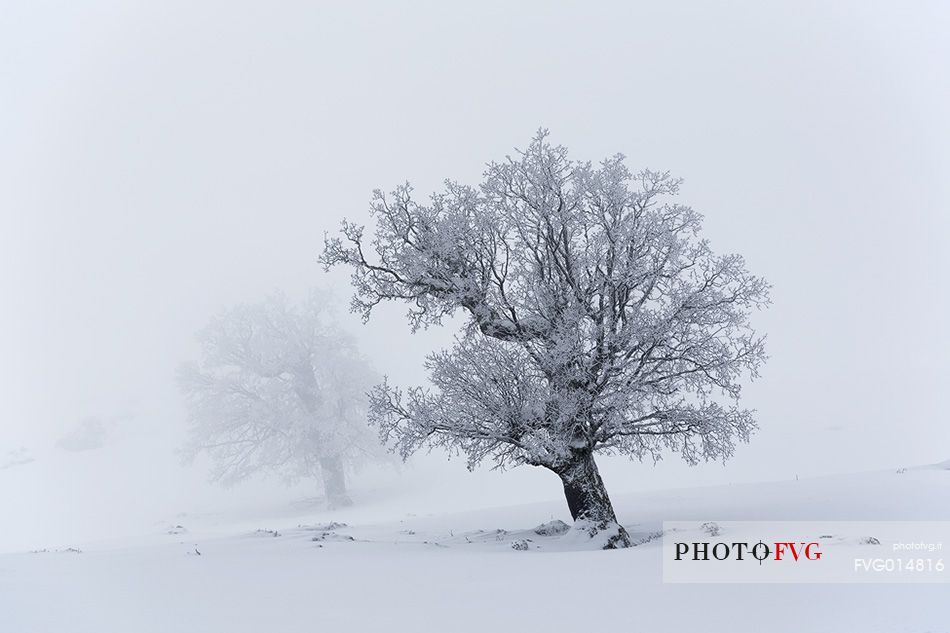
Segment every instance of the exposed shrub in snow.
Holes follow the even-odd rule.
[[[713,522],[706,522],[701,525],[702,530],[707,534],[711,536],[719,536],[721,533],[721,527],[717,523]]]
[[[554,536],[566,533],[571,528],[567,524],[560,520],[553,520],[537,526],[534,530],[534,533],[543,536]]]

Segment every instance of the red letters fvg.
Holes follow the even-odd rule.
[[[822,554],[818,550],[820,546],[817,542],[775,542],[775,560],[781,560],[785,554],[790,553],[794,561],[798,561],[802,555],[808,560],[816,560],[820,559]]]

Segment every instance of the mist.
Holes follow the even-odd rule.
[[[757,410],[760,429],[731,461],[688,467],[672,455],[655,466],[611,457],[601,466],[612,490],[631,491],[704,484],[773,480],[935,463],[950,457],[950,432],[942,390],[950,381],[946,322],[950,185],[950,88],[947,8],[936,3],[660,3],[471,4],[282,4],[280,8],[241,3],[32,3],[8,6],[0,26],[0,278],[5,298],[0,320],[0,495],[15,520],[0,527],[0,550],[105,538],[193,513],[240,517],[250,506],[275,517],[316,494],[304,483],[289,489],[270,477],[223,489],[208,483],[208,463],[180,464],[186,414],[174,379],[175,367],[198,356],[195,334],[215,313],[279,290],[298,298],[317,286],[337,297],[336,317],[380,373],[425,385],[424,356],[450,344],[461,320],[412,334],[402,305],[384,305],[367,325],[346,309],[351,293],[347,271],[324,272],[316,258],[343,218],[367,224],[370,193],[409,181],[424,195],[448,178],[475,185],[487,164],[525,146],[542,126],[577,159],[596,161],[622,151],[631,166],[670,171],[685,181],[679,198],[705,215],[705,234],[719,252],[737,252],[772,285],[772,307],[754,316],[771,356],[760,379],[745,387],[744,402]],[[465,470],[465,461],[434,453],[413,458],[402,468],[367,469],[352,479],[356,498],[406,512],[489,507],[557,498],[556,479],[526,466],[507,473]]]

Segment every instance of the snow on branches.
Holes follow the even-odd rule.
[[[352,339],[330,323],[325,313],[325,296],[314,291],[307,302],[294,306],[282,295],[275,295],[259,303],[236,306],[213,319],[199,334],[202,351],[202,362],[183,365],[179,371],[179,384],[188,404],[191,438],[186,453],[208,452],[215,462],[214,477],[231,483],[260,470],[276,471],[290,481],[304,477],[322,477],[331,504],[347,504],[343,467],[383,452],[367,426],[367,393],[377,381],[376,374],[359,354]]]
[[[738,407],[743,377],[756,376],[765,358],[764,339],[749,324],[749,313],[768,304],[768,283],[748,272],[741,255],[717,255],[700,235],[701,215],[674,200],[681,182],[664,172],[630,172],[620,154],[594,165],[569,159],[566,148],[551,145],[542,130],[525,150],[489,165],[478,187],[449,182],[427,202],[417,201],[408,183],[386,195],[376,190],[370,207],[377,224],[371,239],[362,227],[345,221],[340,235],[326,238],[322,261],[327,268],[342,264],[352,268],[353,308],[367,319],[379,302],[397,300],[408,302],[411,327],[426,327],[461,308],[469,315],[468,325],[452,349],[429,356],[432,387],[403,390],[386,383],[371,393],[371,416],[405,455],[427,444],[465,452],[471,466],[486,458],[499,467],[524,463],[547,467],[563,476],[595,451],[658,459],[665,449],[675,449],[688,461],[728,458],[736,440],[746,440],[755,425],[751,412]]]

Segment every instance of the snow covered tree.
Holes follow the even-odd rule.
[[[279,293],[260,303],[234,307],[217,316],[198,334],[202,349],[202,362],[183,365],[179,372],[179,384],[187,403],[191,436],[186,452],[191,455],[206,451],[215,463],[213,478],[232,483],[260,470],[275,471],[289,481],[312,477],[322,479],[329,507],[339,507],[352,504],[346,489],[346,469],[369,457],[382,457],[385,453],[367,421],[367,393],[380,380],[358,352],[352,338],[328,322],[325,295],[313,291],[308,300],[296,307]]]
[[[565,147],[551,145],[542,130],[525,151],[488,165],[482,183],[476,187],[450,182],[426,204],[415,200],[407,183],[388,195],[375,191],[370,210],[376,219],[375,237],[366,239],[363,227],[344,221],[341,235],[327,238],[321,259],[326,268],[340,264],[353,267],[353,309],[368,319],[374,306],[389,299],[407,302],[412,329],[434,325],[461,308],[469,319],[452,350],[429,355],[428,363],[433,389],[401,389],[385,382],[371,393],[370,417],[406,456],[420,447],[440,446],[467,454],[470,468],[487,459],[499,467],[530,463],[558,474],[575,524],[610,547],[629,546],[629,537],[618,522],[594,459],[595,452],[658,460],[666,449],[678,451],[687,462],[729,458],[737,440],[747,440],[755,425],[751,411],[739,407],[742,376],[756,376],[764,357],[763,339],[749,326],[749,312],[768,303],[768,283],[750,274],[739,255],[716,255],[700,235],[701,215],[672,200],[681,182],[666,173],[629,171],[620,154],[595,165],[570,159]]]

